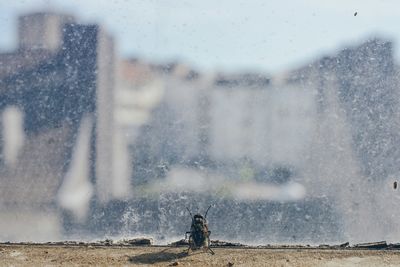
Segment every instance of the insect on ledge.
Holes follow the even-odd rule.
[[[185,239],[188,239],[189,247],[187,251],[189,255],[193,250],[203,249],[204,252],[210,252],[213,256],[215,253],[210,247],[210,237],[211,231],[208,230],[207,214],[212,205],[210,205],[206,211],[204,216],[198,213],[193,216],[190,210],[186,207],[192,219],[190,231],[185,233]]]

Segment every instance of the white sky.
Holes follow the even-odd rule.
[[[16,44],[16,18],[18,14],[46,9],[72,13],[84,22],[102,22],[116,38],[119,51],[123,56],[134,56],[157,62],[178,59],[203,70],[260,70],[276,72],[301,65],[325,53],[332,53],[348,45],[354,45],[374,36],[383,37],[395,41],[396,54],[400,49],[399,40],[400,34],[400,1],[394,0],[249,0],[131,0],[0,0],[0,50],[11,50]],[[357,12],[357,16],[352,15]]]

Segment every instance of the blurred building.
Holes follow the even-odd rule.
[[[335,202],[345,229],[344,234],[348,238],[362,240],[367,232],[375,234],[371,239],[388,238],[391,234],[387,230],[399,225],[397,217],[387,210],[387,204],[391,196],[387,182],[398,176],[400,169],[399,165],[400,151],[397,146],[400,140],[399,123],[399,73],[394,58],[391,42],[374,38],[358,46],[347,48],[334,55],[319,59],[304,67],[288,73],[287,78],[288,83],[301,88],[307,88],[315,92],[316,114],[316,121],[311,144],[305,156],[308,161],[305,165],[303,179],[310,196],[327,196]],[[396,199],[392,204],[398,208]]]
[[[230,75],[220,75],[215,78],[211,95],[210,115],[210,157],[220,162],[227,161],[239,162],[247,159],[257,166],[265,168],[277,166],[294,166],[299,167],[304,164],[302,156],[307,149],[313,127],[313,120],[315,116],[315,105],[312,91],[283,83],[279,83],[267,76],[255,73],[256,74]]]
[[[134,184],[141,184],[157,178],[164,177],[169,166],[178,165],[192,165],[207,160],[208,136],[208,108],[209,100],[207,92],[208,77],[201,75],[184,64],[173,63],[162,65],[152,65],[151,68],[158,82],[162,87],[162,94],[157,96],[158,100],[147,115],[145,123],[141,124],[134,142],[131,144],[133,173],[132,175]]]
[[[133,157],[133,181],[148,181],[166,175],[165,170],[178,166],[219,172],[230,179],[239,179],[245,167],[255,174],[250,178],[265,181],[287,181],[287,178],[280,180],[278,172],[286,168],[289,175],[304,164],[304,154],[310,145],[315,115],[315,105],[313,91],[287,84],[275,82],[268,76],[256,73],[204,75],[197,74],[182,64],[172,67],[162,75],[165,86],[163,99],[151,113],[148,122],[142,126],[138,137],[132,147]]]
[[[165,87],[163,99],[150,114],[150,119],[141,126],[139,134],[132,147],[133,155],[133,181],[149,181],[167,174],[168,170],[177,166],[188,168],[208,168],[232,178],[244,176],[268,182],[288,181],[279,177],[283,173],[307,184],[309,194],[330,195],[346,181],[382,181],[391,176],[398,176],[399,170],[397,144],[400,138],[398,126],[399,116],[398,68],[395,64],[391,42],[376,39],[352,48],[346,49],[330,57],[324,57],[302,67],[278,76],[270,76],[254,73],[222,74],[187,79],[189,71],[182,76],[177,75],[177,65],[161,66]]]
[[[0,109],[3,115],[1,141],[2,151],[0,175],[1,183],[0,209],[3,217],[1,221],[15,226],[15,229],[27,229],[25,233],[1,227],[1,240],[47,240],[56,238],[56,233],[60,234],[60,226],[59,207],[61,206],[69,217],[84,220],[92,198],[100,203],[110,199],[112,189],[110,185],[113,175],[114,82],[115,56],[113,39],[100,25],[86,25],[75,22],[72,16],[49,13],[35,13],[21,16],[19,20],[19,48],[14,52],[0,55]],[[22,216],[28,218],[22,222],[14,216]],[[36,232],[38,228],[47,230]],[[15,123],[18,117],[21,124]],[[50,226],[45,229],[41,225]]]
[[[153,71],[151,65],[137,59],[121,59],[118,61],[115,92],[115,112],[114,116],[115,124],[114,130],[115,138],[114,148],[115,152],[114,163],[114,197],[120,199],[126,199],[132,197],[131,193],[132,159],[130,148],[136,141],[141,127],[150,121],[153,109],[157,107],[163,96],[164,92],[164,85],[161,79],[157,73]]]
[[[64,24],[69,23],[74,23],[75,19],[73,16],[46,12],[39,12],[24,15],[19,17],[18,22],[19,28],[18,28],[19,50],[26,50],[43,49],[48,51],[57,52],[62,46]]]
[[[399,67],[395,65],[392,43],[384,40],[375,39],[358,46],[344,49],[336,55],[323,58],[288,74],[288,83],[296,86],[307,87],[315,91],[319,123],[334,113],[344,122],[335,128],[342,127],[348,132],[349,145],[357,161],[358,166],[363,175],[374,181],[381,181],[392,175],[397,176],[400,170],[400,151],[396,147],[400,140],[399,128],[400,114],[399,110],[400,104],[399,99]]]
[[[153,110],[147,122],[140,127],[140,132],[133,145],[133,186],[149,183],[159,178],[194,185],[191,192],[198,192],[203,184],[189,180],[209,176],[211,181],[217,172],[227,181],[242,178],[270,183],[275,182],[284,183],[295,180],[306,186],[307,193],[303,203],[305,208],[320,214],[322,221],[335,224],[333,236],[343,236],[347,240],[365,240],[365,233],[373,233],[375,238],[391,235],[384,230],[399,224],[395,216],[385,208],[386,204],[380,193],[385,193],[385,180],[399,175],[399,111],[399,68],[395,65],[391,42],[377,39],[341,51],[329,57],[323,57],[302,67],[278,76],[268,76],[256,74],[217,75],[213,78],[204,78],[205,75],[193,76],[174,65],[160,66],[165,84],[163,98]],[[292,222],[308,225],[313,224],[312,229],[323,229],[312,221],[284,212],[288,222],[274,221],[285,229]],[[335,203],[325,212],[319,211],[324,203]],[[274,204],[267,203],[266,213],[274,209]],[[255,212],[252,219],[256,221],[260,213]],[[294,208],[287,203],[287,210]],[[180,174],[179,180],[172,177]]]

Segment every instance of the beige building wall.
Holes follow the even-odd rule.
[[[95,168],[96,176],[96,189],[98,198],[100,202],[105,202],[112,197],[112,182],[114,178],[113,169],[113,150],[114,140],[113,136],[114,124],[114,101],[115,55],[113,39],[101,28],[99,28],[98,36],[97,67],[97,79],[96,102],[96,164]]]
[[[62,36],[63,34],[62,29],[64,24],[68,22],[73,22],[74,20],[72,16],[49,13],[34,13],[19,17],[19,48],[24,50],[27,49],[44,49],[53,51],[57,51],[61,47],[62,43]]]
[[[240,160],[246,157],[263,166],[278,164],[297,166],[302,165],[303,155],[311,142],[311,135],[315,122],[315,99],[311,89],[287,85],[272,85],[264,88],[249,88],[238,86],[238,88],[221,88],[215,87],[212,93],[210,107],[211,121],[209,141],[210,145],[210,154],[213,159],[220,160]]]

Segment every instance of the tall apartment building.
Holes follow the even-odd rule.
[[[317,110],[320,118],[331,111],[334,104],[341,114],[349,134],[351,148],[360,165],[360,170],[364,176],[376,181],[381,181],[391,175],[396,175],[400,172],[399,163],[400,150],[396,149],[400,139],[398,122],[400,118],[399,107],[400,107],[398,85],[399,70],[394,61],[393,47],[391,42],[384,40],[374,39],[355,47],[346,48],[335,55],[319,59],[305,67],[294,71],[289,74],[288,83],[305,87],[315,91],[316,95]]]
[[[101,203],[107,202],[111,197],[113,146],[114,65],[115,57],[113,38],[99,25],[88,25],[75,22],[71,16],[46,13],[35,13],[19,17],[19,47],[14,53],[0,54],[0,110],[17,109],[23,118],[22,125],[14,128],[22,129],[23,143],[19,145],[15,162],[12,166],[3,161],[0,174],[1,186],[0,208],[4,211],[26,214],[32,223],[20,228],[31,229],[23,236],[17,232],[7,231],[7,227],[1,229],[0,238],[7,234],[10,240],[43,238],[50,239],[49,235],[58,233],[55,229],[60,230],[58,207],[63,207],[71,220],[77,218],[84,222],[91,200]],[[34,227],[43,223],[52,224],[53,233],[35,235]],[[3,135],[2,144],[6,146],[7,138]],[[3,128],[10,127],[2,123]]]

